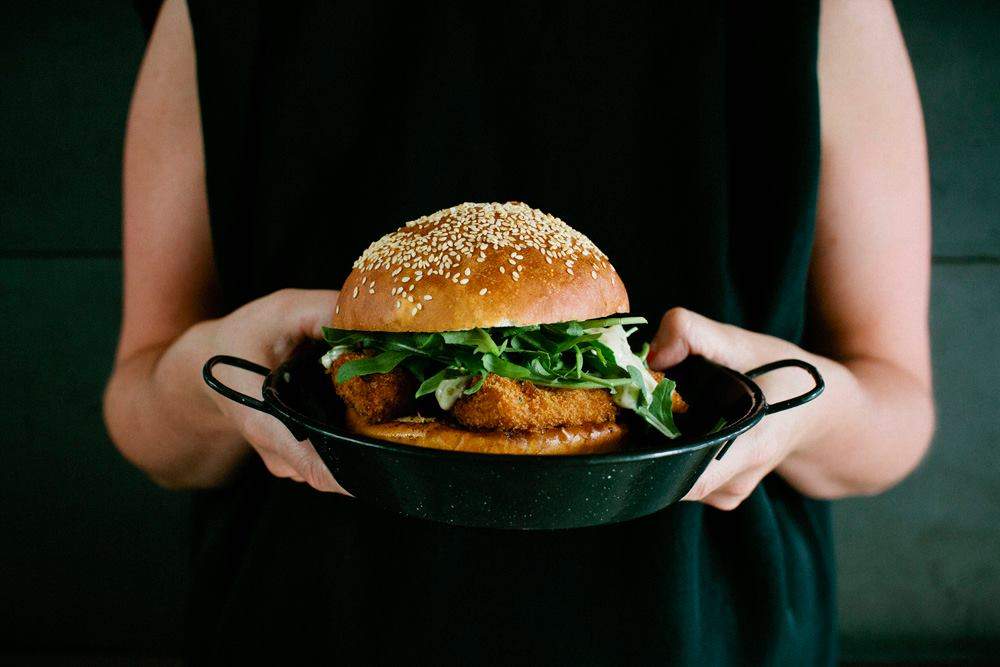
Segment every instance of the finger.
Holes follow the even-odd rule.
[[[718,322],[683,308],[673,308],[665,313],[651,344],[647,359],[651,368],[658,369],[668,368],[682,361],[689,355],[699,355],[723,365],[740,370],[759,365],[762,351],[768,337]]]
[[[314,447],[309,441],[295,443],[294,465],[303,480],[318,491],[337,493],[344,495],[350,495],[336,480],[326,465],[316,452]]]
[[[258,451],[259,454],[265,466],[272,475],[281,478],[296,479],[296,481],[302,481],[294,467],[287,463],[280,457],[266,451]]]
[[[329,326],[334,314],[339,291],[333,290],[302,290],[295,289],[284,291],[288,293],[288,300],[285,305],[291,316],[289,320],[294,326],[294,331],[303,338],[322,338],[322,326]]]
[[[350,495],[334,478],[309,442],[298,442],[284,431],[284,426],[279,424],[279,429],[267,429],[267,435],[254,435],[255,446],[269,471],[277,477],[286,478],[305,483],[320,491]]]
[[[333,317],[339,292],[334,290],[318,290],[284,289],[265,297],[261,310],[257,312],[257,319],[265,329],[261,333],[261,339],[270,341],[269,355],[274,362],[282,362],[304,339],[317,339],[322,337],[322,327],[330,324]]]
[[[666,312],[662,318],[658,329],[651,343],[647,359],[651,368],[662,369],[675,365],[691,354],[698,354],[711,358],[715,349],[726,347],[716,340],[720,335],[717,329],[717,323],[684,308],[672,308]]]
[[[735,509],[745,500],[745,496],[739,496],[727,494],[721,491],[717,491],[700,501],[704,504],[723,511],[731,511]]]
[[[760,471],[748,471],[730,480],[702,499],[701,502],[721,510],[728,511],[735,509],[752,494],[763,478],[764,473]]]
[[[689,492],[681,499],[685,501],[703,501],[715,492],[736,478],[764,467],[765,455],[764,448],[766,440],[747,434],[738,439],[729,449],[724,457],[720,460],[712,459],[709,465],[696,481]]]

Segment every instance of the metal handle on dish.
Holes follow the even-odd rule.
[[[778,369],[790,367],[800,368],[808,372],[815,382],[814,387],[808,391],[795,397],[772,404],[766,404],[764,408],[765,414],[772,414],[802,405],[811,401],[820,395],[825,387],[825,383],[820,373],[816,367],[809,363],[798,359],[786,359],[772,362],[761,366],[745,373],[747,377],[754,378]]]
[[[213,370],[216,365],[226,365],[250,371],[266,377],[271,373],[270,369],[245,359],[226,355],[216,355],[209,359],[203,367],[203,379],[209,387],[226,398],[274,417],[283,423],[297,440],[302,441],[308,438],[306,433],[288,422],[267,403],[231,388],[224,384],[213,374]]]

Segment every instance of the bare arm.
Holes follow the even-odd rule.
[[[124,278],[123,318],[115,367],[104,396],[104,413],[110,436],[127,458],[165,486],[200,487],[220,484],[254,447],[274,474],[307,481],[318,488],[338,489],[308,443],[297,444],[278,422],[212,396],[200,378],[200,367],[210,355],[226,350],[274,366],[300,339],[317,334],[319,326],[331,315],[336,292],[287,290],[256,301],[218,320],[218,283],[212,255],[193,41],[185,0],[168,0],[163,5],[136,83],[127,126],[124,161],[123,250]],[[249,393],[260,391],[248,377],[240,386]]]
[[[799,356],[819,366],[827,382],[826,394],[803,408],[770,417],[724,459],[711,465],[688,497],[730,510],[749,494],[765,474],[775,469],[803,493],[824,498],[879,492],[899,481],[917,465],[929,443],[934,424],[929,355],[928,312],[930,257],[929,191],[926,152],[919,100],[904,44],[889,0],[827,0],[822,8],[819,67],[822,133],[822,165],[816,237],[809,284],[811,313],[815,323],[814,354],[778,339],[723,325],[684,311],[669,311],[658,333],[653,365],[673,365],[689,352],[697,352],[744,370],[780,357]],[[765,388],[774,401],[802,389],[801,379],[788,372],[769,381]]]
[[[934,423],[928,321],[931,242],[928,162],[920,103],[912,70],[892,6],[888,1],[840,0],[823,3],[819,68],[823,151],[816,240],[810,276],[811,304],[823,350],[841,361],[859,387],[857,413],[864,416],[855,431],[829,436],[838,446],[825,448],[822,442],[808,443],[778,469],[793,483],[811,480],[810,469],[835,462],[836,477],[861,491],[878,491],[903,478],[917,464],[928,446]]]

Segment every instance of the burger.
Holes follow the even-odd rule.
[[[518,202],[460,204],[412,221],[371,244],[357,260],[341,291],[330,327],[323,332],[330,349],[320,360],[331,376],[335,392],[346,406],[346,427],[357,433],[383,440],[431,448],[501,454],[579,454],[613,451],[621,446],[628,429],[644,422],[672,439],[679,434],[672,416],[687,409],[672,381],[648,369],[644,359],[647,346],[636,354],[627,340],[645,318],[628,316],[629,301],[625,288],[606,255],[587,238],[560,219]]]

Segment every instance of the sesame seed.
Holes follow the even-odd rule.
[[[569,275],[574,275],[572,268],[567,267],[567,269],[566,270]]]
[[[354,268],[360,272],[387,271],[395,281],[416,282],[422,276],[441,276],[454,282],[453,273],[471,277],[468,265],[475,260],[478,264],[490,260],[489,253],[503,253],[497,260],[516,268],[519,274],[524,271],[524,263],[534,251],[550,265],[557,258],[570,268],[582,257],[588,257],[601,269],[606,257],[587,237],[567,225],[559,218],[520,203],[503,203],[463,203],[408,222],[397,231],[386,235],[370,245],[354,263]],[[358,278],[358,285],[366,285],[372,282],[368,275]],[[411,276],[402,276],[403,270],[412,270]]]
[[[414,286],[412,283],[407,289],[407,291],[413,291],[414,287]]]
[[[405,298],[406,298],[408,302],[413,303],[414,301],[414,299],[412,295],[411,294],[407,294]]]
[[[428,294],[427,294],[422,298],[426,301],[429,301],[433,299],[432,295]]]
[[[486,294],[487,294],[488,290],[487,288],[483,288],[479,291],[479,295],[482,296]]]
[[[422,310],[423,306],[423,304],[421,303],[417,303],[416,306],[417,310]]]
[[[591,273],[591,277],[595,280],[598,278],[597,274],[595,270],[592,270]]]
[[[471,273],[471,268],[468,268],[468,267],[464,270],[464,274],[468,277]]]
[[[499,272],[502,274],[505,273],[505,267],[501,265],[499,268]]]
[[[398,309],[401,307],[401,303],[398,299],[395,303],[395,308]]]
[[[468,278],[464,278],[459,281],[459,284],[464,285],[468,283],[469,281],[469,279]]]
[[[511,275],[511,277],[514,279],[512,280],[518,281],[519,279],[519,274],[517,271],[513,271]]]
[[[372,295],[376,292],[373,289],[369,289],[368,292],[371,296]]]
[[[411,315],[414,316],[417,314],[418,310],[419,309],[415,307],[411,309]]]
[[[359,291],[359,287],[357,286],[355,286],[353,292],[352,298],[357,298]]]
[[[340,307],[338,303],[335,308],[335,314],[339,314],[340,310]]]

